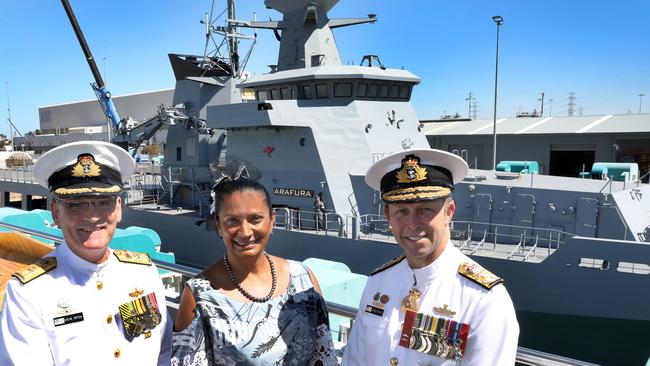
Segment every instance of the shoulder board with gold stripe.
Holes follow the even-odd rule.
[[[402,261],[405,257],[405,255],[401,255],[396,257],[385,263],[371,272],[371,276],[381,272],[397,264]]]
[[[114,250],[113,252],[117,259],[121,262],[146,265],[151,265],[152,262],[148,254],[139,252],[134,252],[126,250]]]
[[[458,271],[459,274],[476,283],[486,289],[491,290],[495,286],[499,284],[503,283],[503,280],[482,267],[478,264],[474,262],[464,262],[460,264]]]
[[[46,273],[57,267],[57,261],[56,257],[44,257],[34,264],[31,264],[24,268],[11,275],[22,283],[25,284]]]

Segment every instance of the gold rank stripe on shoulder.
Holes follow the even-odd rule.
[[[31,264],[24,268],[14,273],[12,276],[21,281],[21,283],[25,284],[46,273],[57,267],[57,261],[56,257],[44,257],[34,264]]]
[[[151,265],[152,262],[148,254],[144,253],[128,251],[129,250],[114,250],[113,252],[117,259],[121,262],[146,265]]]
[[[503,283],[503,280],[482,267],[478,264],[474,262],[464,262],[459,265],[458,273],[463,276],[485,288],[489,290],[495,286],[499,284]]]
[[[379,273],[397,264],[402,261],[405,257],[405,255],[401,255],[397,257],[396,257],[385,263],[371,272],[371,276]]]

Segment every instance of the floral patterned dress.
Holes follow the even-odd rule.
[[[336,365],[337,363],[328,323],[328,316],[324,300],[315,290],[307,269],[303,264],[289,260],[290,282],[285,293],[264,303],[240,302],[228,297],[212,287],[209,281],[202,277],[193,278],[186,283],[192,291],[197,305],[195,318],[185,330],[173,334],[172,366],[237,365],[265,365],[274,366],[297,365]]]

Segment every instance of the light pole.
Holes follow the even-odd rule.
[[[645,94],[641,93],[639,95],[640,99],[639,110],[639,114],[643,113],[642,112],[642,104],[643,98]]]
[[[552,105],[553,99],[551,99],[553,98],[549,99],[549,117],[552,117]]]
[[[497,170],[496,169],[497,162],[496,161],[497,142],[496,127],[497,101],[498,71],[499,49],[499,33],[500,27],[503,23],[503,17],[498,15],[492,17],[493,21],[495,22],[497,27],[496,44],[496,58],[495,75],[494,98],[494,103],[493,126],[493,169]]]

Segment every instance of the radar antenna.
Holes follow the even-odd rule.
[[[205,13],[205,19],[200,22],[206,26],[205,37],[205,42],[203,58],[200,66],[206,71],[214,69],[218,69],[229,74],[233,77],[240,77],[248,61],[256,41],[256,33],[252,36],[246,35],[238,32],[237,22],[235,20],[235,9],[234,0],[227,0],[227,8],[215,16],[215,0],[212,3],[210,13]],[[242,60],[239,51],[239,41],[242,39],[252,40],[252,43]],[[223,21],[224,14],[226,15],[225,26],[215,25]],[[213,34],[220,34],[220,40],[218,43]],[[227,50],[227,57],[223,55]]]

